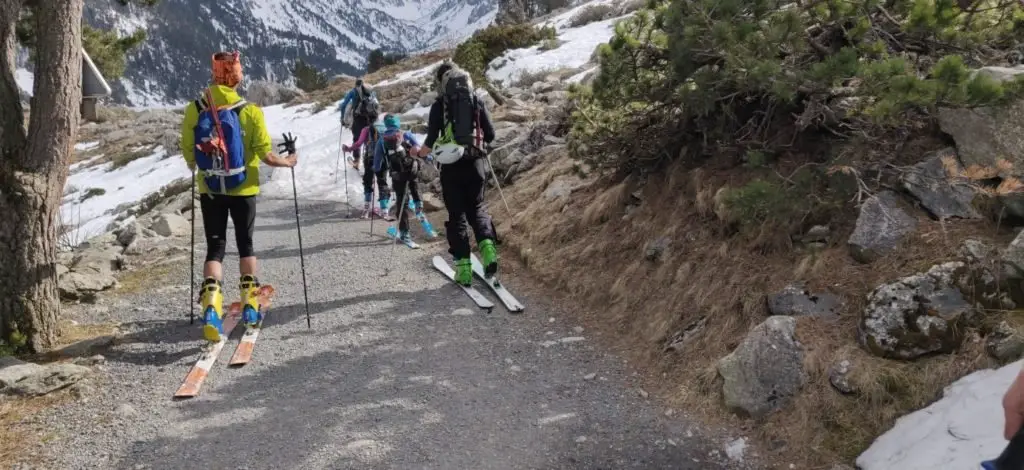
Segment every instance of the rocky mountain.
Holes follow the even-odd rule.
[[[140,106],[179,102],[191,99],[209,76],[208,57],[215,50],[241,50],[248,78],[289,81],[292,62],[299,57],[330,74],[355,74],[364,69],[368,53],[377,47],[392,52],[417,52],[453,44],[493,21],[497,11],[496,0],[306,0],[299,2],[288,0],[229,0],[218,2],[199,0],[160,0],[155,7],[120,6],[116,0],[87,0],[84,17],[89,24],[128,33],[140,28],[147,29],[148,41],[130,55],[125,79],[113,84],[115,101]]]

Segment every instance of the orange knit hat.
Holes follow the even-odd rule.
[[[240,54],[237,50],[233,52],[219,52],[213,55],[212,62],[213,79],[215,84],[235,88],[241,81],[243,76],[240,58]]]

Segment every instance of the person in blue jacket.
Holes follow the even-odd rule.
[[[349,90],[338,107],[341,117],[341,122],[343,127],[351,126],[353,140],[359,137],[364,128],[373,124],[379,114],[380,106],[374,92],[365,86],[362,78],[358,78],[353,89]],[[358,167],[362,147],[358,146],[352,149],[353,160]],[[349,120],[346,112],[350,102],[352,106],[352,116]],[[367,160],[371,157],[366,155]]]
[[[404,242],[412,241],[409,236],[408,211],[403,209],[406,204],[405,194],[409,194],[414,202],[417,214],[422,211],[422,203],[418,189],[417,176],[420,170],[421,160],[418,156],[420,145],[412,131],[401,131],[399,117],[393,114],[386,114],[383,121],[384,130],[376,142],[372,165],[374,172],[390,171],[392,182],[392,188],[395,193],[399,215],[399,238]]]

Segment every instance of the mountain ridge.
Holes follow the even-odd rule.
[[[390,52],[417,53],[443,46],[451,46],[492,22],[497,12],[497,0],[356,0],[349,4],[343,0],[309,0],[302,2],[283,0],[231,0],[212,4],[199,0],[162,0],[153,7],[121,6],[114,0],[87,0],[83,18],[91,26],[114,29],[124,36],[140,28],[147,29],[148,39],[128,55],[125,78],[112,81],[113,99],[116,103],[134,106],[155,106],[179,103],[192,99],[209,79],[208,54],[218,50],[240,50],[248,80],[267,79],[291,83],[291,64],[298,57],[331,75],[343,74],[356,75],[363,71],[370,51],[377,48]]]

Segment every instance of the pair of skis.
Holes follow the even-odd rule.
[[[487,276],[481,263],[474,254],[471,254],[472,272],[485,283],[511,313],[520,313],[526,309],[505,287],[495,276]],[[457,284],[479,307],[489,312],[493,309],[494,304],[473,287]],[[455,270],[440,256],[434,256],[432,261],[435,268],[453,281],[455,280]]]
[[[202,385],[227,342],[229,336],[241,320],[242,307],[240,302],[234,302],[230,306],[223,320],[224,334],[219,342],[206,345],[196,363],[190,370],[180,387],[174,394],[174,398],[191,398],[197,396]],[[260,324],[253,327],[247,327],[234,352],[229,360],[229,367],[241,367],[250,362],[256,341],[269,310],[274,292],[274,288],[269,285],[262,285],[257,295],[259,299],[260,311],[263,317]]]
[[[416,213],[416,208],[413,201],[409,199],[408,206],[409,210],[414,212],[416,214],[416,218],[420,221],[428,238],[432,239],[438,236],[423,211]],[[396,228],[393,226],[388,226],[387,233],[392,239],[396,239],[407,246],[412,249],[419,249],[420,245],[411,240],[406,241],[399,239],[399,235]]]

